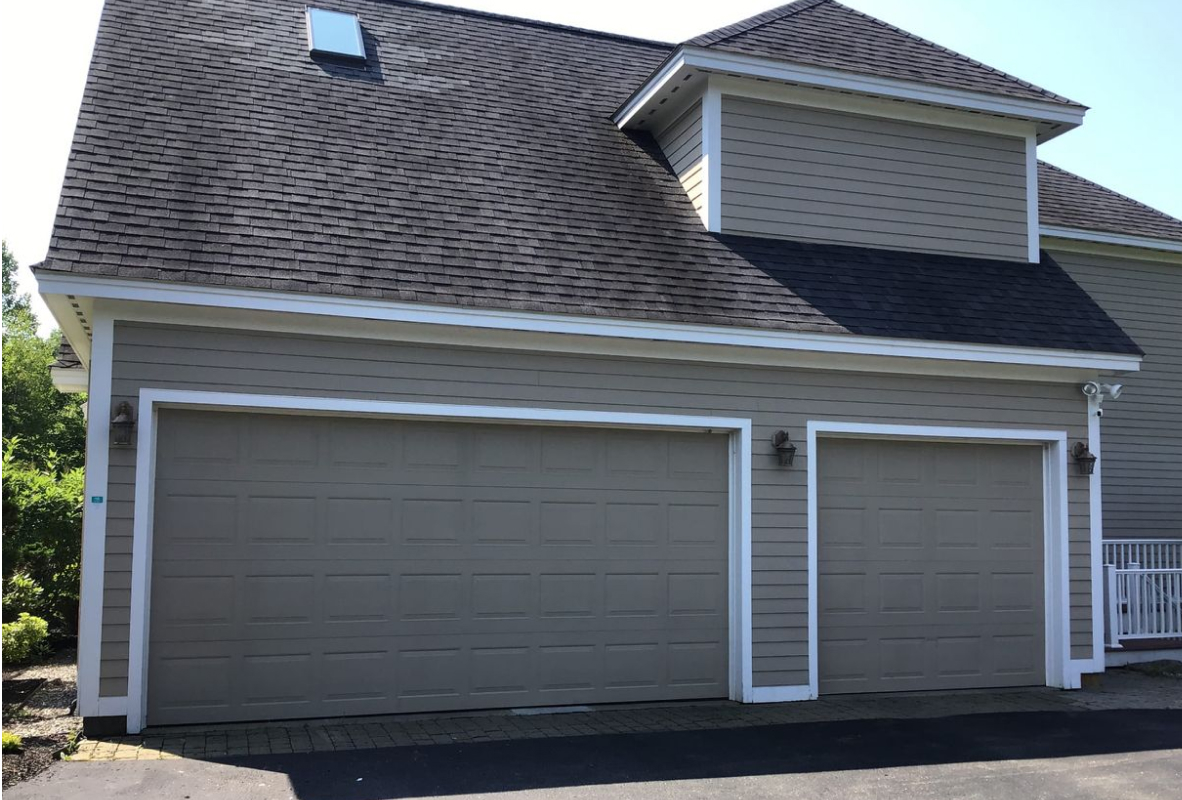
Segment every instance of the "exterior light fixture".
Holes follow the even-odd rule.
[[[132,434],[136,424],[134,410],[128,401],[122,401],[117,407],[111,421],[112,439],[112,444],[116,446],[130,446],[132,442]]]
[[[775,433],[772,438],[772,444],[778,456],[780,466],[792,467],[797,450],[796,445],[791,442],[787,431],[781,430]]]
[[[1091,453],[1086,443],[1081,441],[1074,444],[1071,451],[1071,456],[1075,460],[1079,475],[1088,476],[1093,474],[1098,457]]]

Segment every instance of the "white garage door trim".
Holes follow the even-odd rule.
[[[226,393],[142,388],[139,395],[131,584],[130,647],[126,712],[128,733],[138,733],[145,726],[147,710],[148,635],[157,413],[162,406],[237,412],[257,411],[289,414],[394,416],[414,419],[490,421],[509,424],[546,424],[644,429],[669,429],[729,432],[729,501],[730,699],[752,702],[751,607],[751,489],[752,449],[750,419],[561,409],[481,406],[358,400],[335,398]]]
[[[1043,443],[1044,553],[1045,580],[1046,672],[1048,686],[1063,688],[1079,688],[1081,679],[1081,663],[1072,663],[1070,656],[1069,608],[1067,464],[1067,436],[1066,431],[852,423],[833,421],[808,421],[807,426],[808,558],[809,696],[818,697],[818,540],[817,529],[818,509],[817,438],[883,438],[907,440],[941,440],[953,442],[1028,443]]]

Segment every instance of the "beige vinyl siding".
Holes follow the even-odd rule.
[[[411,401],[743,417],[753,419],[753,655],[756,686],[807,684],[807,557],[806,424],[809,419],[906,424],[941,424],[1066,430],[1072,440],[1087,436],[1086,401],[1076,386],[817,371],[407,345],[392,343],[118,323],[114,332],[113,401],[136,400],[142,387]],[[107,535],[107,586],[100,694],[106,697],[126,694],[127,663],[134,448],[113,448]],[[1091,657],[1088,480],[1073,477],[1069,485],[1073,656]],[[801,448],[793,469],[778,468],[769,440],[778,429],[787,429]]]
[[[1104,533],[1105,538],[1182,537],[1182,264],[1117,258],[1068,252],[1052,252],[1052,256],[1147,353],[1139,372],[1114,378],[1126,386],[1120,400],[1105,402],[1102,423],[1102,465]]]
[[[688,110],[656,136],[657,141],[695,208],[700,214],[705,201],[704,192],[703,136],[701,103],[697,102]]]
[[[722,109],[722,230],[726,232],[893,249],[1024,260],[1028,258],[1025,141],[1021,139],[723,96]]]

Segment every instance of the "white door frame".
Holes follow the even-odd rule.
[[[146,724],[147,702],[151,561],[157,418],[159,409],[175,407],[224,411],[327,415],[351,415],[461,421],[481,421],[505,424],[540,424],[642,429],[727,432],[729,436],[729,604],[730,608],[729,693],[732,700],[752,701],[751,610],[751,496],[752,440],[750,419],[525,407],[506,407],[344,399],[340,398],[231,393],[141,388],[139,396],[131,587],[130,647],[126,711],[128,733],[139,733]]]
[[[1070,648],[1068,537],[1067,435],[1065,431],[937,426],[870,424],[833,421],[809,421],[807,425],[808,543],[809,692],[813,698],[818,696],[818,503],[818,438],[843,438],[1027,444],[1043,444],[1044,563],[1045,649],[1047,685],[1062,688],[1079,688],[1082,662],[1071,663]]]

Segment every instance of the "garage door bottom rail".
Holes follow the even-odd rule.
[[[84,741],[71,759],[75,761],[186,758],[211,759],[240,756],[351,750],[609,734],[654,733],[682,730],[709,730],[769,725],[888,718],[930,718],[970,714],[1082,710],[1078,692],[1068,693],[1040,686],[1027,689],[835,696],[804,703],[746,705],[724,700],[566,708],[547,713],[514,711],[476,712],[464,714],[402,715],[319,720],[198,725],[150,728],[141,735]]]

